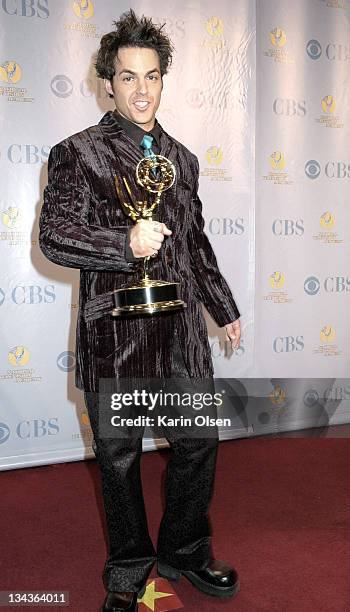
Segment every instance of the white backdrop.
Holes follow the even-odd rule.
[[[203,200],[207,232],[242,313],[243,337],[241,347],[233,355],[224,334],[208,318],[208,330],[217,377],[239,379],[240,396],[250,395],[250,401],[243,401],[232,429],[221,433],[226,438],[349,421],[349,327],[347,313],[350,286],[349,265],[349,123],[350,0],[261,1],[245,0],[188,0],[119,2],[91,0],[2,0],[0,7],[1,36],[0,51],[1,156],[0,230],[1,270],[0,288],[1,330],[0,373],[0,469],[83,458],[91,454],[91,432],[82,394],[74,386],[74,335],[77,310],[79,271],[61,268],[45,260],[38,246],[38,221],[50,147],[67,136],[99,121],[103,113],[112,107],[101,82],[94,77],[93,58],[102,34],[110,30],[114,19],[130,7],[165,23],[176,48],[173,68],[165,78],[164,92],[158,118],[164,128],[198,155],[201,167],[200,194]],[[147,439],[144,447],[154,448],[154,440]]]

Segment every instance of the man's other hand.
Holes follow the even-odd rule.
[[[240,319],[238,319],[233,322],[228,324],[225,326],[226,330],[226,332],[230,340],[232,349],[234,350],[238,348],[240,345],[241,332],[241,328]]]
[[[156,256],[164,240],[164,237],[172,234],[171,230],[164,224],[156,221],[146,220],[143,219],[135,225],[130,232],[130,246],[135,258],[140,258],[150,256]]]

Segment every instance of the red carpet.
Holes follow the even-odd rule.
[[[243,612],[350,612],[350,441],[346,439],[286,439],[255,438],[220,443],[216,487],[211,513],[214,530],[214,548],[216,556],[231,562],[240,571],[241,591],[234,600],[222,601],[200,594],[185,579],[170,585],[162,579],[149,586],[148,594],[156,593],[155,612],[180,609],[196,612],[228,611]],[[104,596],[101,574],[105,557],[105,549],[99,481],[95,460],[5,472],[1,474],[2,526],[0,590],[62,590],[70,592],[70,609],[76,612],[97,612]],[[161,479],[168,451],[157,453],[146,453],[143,458],[143,476],[151,533],[155,537],[161,514]],[[153,606],[141,605],[140,612],[149,612]],[[26,608],[2,607],[9,610]],[[51,611],[55,608],[39,607]]]

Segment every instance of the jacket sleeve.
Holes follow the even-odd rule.
[[[97,201],[97,196],[92,193],[86,180],[84,172],[79,165],[78,157],[67,140],[52,148],[49,158],[48,167],[48,184],[44,191],[44,201],[39,222],[40,231],[39,236],[40,247],[45,256],[51,261],[59,265],[87,270],[106,271],[119,271],[132,273],[136,268],[135,264],[127,261],[125,256],[127,233],[128,227],[105,228],[89,224],[89,210]]]
[[[239,318],[240,314],[230,289],[226,281],[219,270],[215,254],[209,241],[204,231],[204,227],[205,223],[202,214],[202,203],[198,196],[198,182],[199,168],[198,161],[196,158],[195,163],[195,189],[192,200],[192,222],[189,228],[188,235],[188,243],[191,260],[191,267],[197,283],[202,299],[203,303],[218,326],[222,327]]]

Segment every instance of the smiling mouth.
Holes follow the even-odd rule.
[[[148,107],[150,103],[147,101],[135,101],[134,104],[138,110],[144,110]]]

